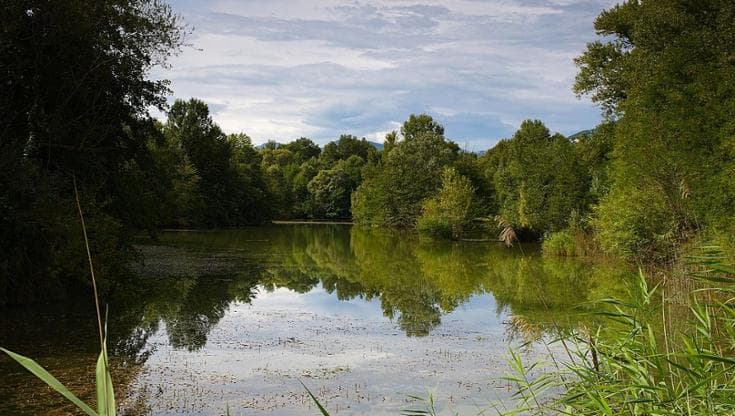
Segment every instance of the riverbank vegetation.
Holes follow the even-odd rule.
[[[248,275],[224,284],[215,280],[181,279],[167,290],[180,291],[181,302],[162,312],[138,309],[135,320],[155,312],[153,325],[174,315],[202,317],[195,333],[171,326],[172,346],[200,349],[232,299],[249,300],[256,286],[306,291],[318,284],[344,298],[380,296],[382,311],[411,336],[425,336],[441,322],[441,311],[452,311],[479,290],[478,280],[493,292],[499,306],[515,304],[515,312],[528,317],[557,307],[567,312],[570,293],[599,302],[594,290],[623,281],[577,277],[586,266],[554,258],[606,253],[631,261],[680,264],[682,252],[710,239],[731,246],[735,220],[735,4],[730,0],[708,0],[695,3],[664,0],[625,1],[603,12],[594,23],[599,37],[577,58],[576,94],[591,96],[603,112],[603,122],[591,130],[568,136],[553,132],[540,120],[524,120],[514,134],[480,155],[461,148],[430,114],[412,114],[380,144],[345,133],[322,147],[306,136],[283,144],[273,140],[257,147],[245,132],[225,132],[214,122],[206,102],[193,98],[167,104],[168,82],[150,79],[151,70],[187,46],[188,29],[167,4],[156,0],[33,2],[9,0],[2,10],[0,122],[0,306],[45,300],[66,289],[89,289],[85,240],[78,224],[77,203],[83,210],[101,296],[128,290],[138,252],[132,243],[143,235],[155,240],[160,228],[227,228],[288,219],[351,220],[367,229],[352,230],[344,261],[314,242],[309,253],[292,258],[292,270],[260,270],[257,281]],[[629,299],[604,301],[611,310],[600,314],[614,321],[610,326],[570,325],[556,335],[570,362],[551,362],[552,370],[540,376],[514,356],[515,383],[523,412],[534,414],[721,414],[735,412],[732,396],[734,387],[732,282],[735,271],[707,253],[694,268],[711,285],[691,292],[688,329],[667,333],[666,296],[658,297],[656,286],[642,277]],[[510,244],[542,241],[547,264],[525,258],[501,259],[505,252],[465,249],[471,256],[454,259],[451,250],[437,251],[447,241],[400,242],[369,228],[415,230],[430,237],[456,240],[484,226]],[[101,352],[100,381],[110,384],[101,316],[98,312]],[[334,274],[315,278],[307,266],[320,262]],[[162,121],[151,116],[152,107],[166,114]],[[210,295],[207,304],[192,301],[198,295]],[[427,278],[417,287],[416,269]],[[388,246],[393,257],[378,255]]]

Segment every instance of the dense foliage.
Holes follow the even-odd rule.
[[[147,228],[155,224],[157,197],[160,181],[150,168],[152,161],[145,145],[157,135],[148,107],[165,104],[166,82],[148,79],[148,70],[176,52],[182,43],[185,33],[169,6],[155,0],[105,1],[47,1],[7,0],[0,10],[0,113],[0,238],[3,242],[0,258],[0,302],[44,293],[50,284],[74,277],[81,280],[85,260],[82,256],[81,235],[74,209],[73,181],[75,177],[88,218],[89,232],[100,275],[117,275],[130,259],[128,236],[133,229]]]
[[[391,144],[387,141],[382,159],[366,169],[364,182],[353,196],[353,214],[356,221],[363,224],[408,227],[415,226],[424,201],[435,194],[441,184],[441,175],[444,168],[458,157],[459,147],[454,143],[445,139],[443,127],[426,114],[412,116],[406,121],[401,129],[402,141]]]
[[[477,204],[475,198],[475,190],[469,180],[452,168],[445,168],[442,177],[442,184],[437,194],[424,202],[422,212],[417,222],[417,229],[430,235],[457,238],[461,235],[464,228],[469,225],[477,209]]]
[[[576,60],[580,68],[575,88],[578,93],[590,93],[617,122],[613,130],[614,142],[610,190],[600,203],[594,224],[600,242],[605,249],[624,255],[649,258],[666,256],[694,234],[709,229],[732,231],[733,210],[735,206],[735,184],[733,180],[735,127],[735,3],[728,0],[711,0],[695,3],[668,1],[627,1],[602,13],[595,22],[595,27],[603,39],[589,44],[586,52]]]

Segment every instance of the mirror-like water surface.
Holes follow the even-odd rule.
[[[629,271],[612,264],[540,257],[536,246],[508,249],[496,243],[424,241],[413,235],[338,225],[279,225],[231,231],[163,233],[158,241],[140,245],[145,262],[135,267],[141,278],[115,290],[108,302],[111,351],[122,414],[182,414],[221,415],[229,408],[231,414],[310,414],[316,413],[298,380],[305,382],[334,414],[396,414],[403,409],[421,407],[406,395],[426,396],[430,391],[446,412],[481,409],[508,398],[509,386],[499,379],[507,372],[507,350],[555,326],[572,327],[592,319],[577,304],[622,293]],[[82,299],[64,304],[10,311],[0,318],[1,345],[35,358],[85,399],[93,402],[93,369],[98,349],[91,299]],[[6,382],[0,386],[0,414],[67,414],[74,409],[3,356],[0,368]],[[531,348],[525,354],[542,353]]]

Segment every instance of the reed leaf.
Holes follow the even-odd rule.
[[[323,416],[330,416],[329,412],[327,411],[304,383],[300,380],[299,381],[306,391],[312,400],[316,405],[320,411]]]
[[[31,359],[8,350],[4,348],[0,347],[0,351],[5,353],[34,375],[70,401],[85,413],[90,416],[100,416],[90,407],[82,401],[70,391],[58,380],[35,361]]]
[[[113,386],[108,363],[106,340],[106,338],[103,343],[103,346],[97,361],[96,370],[96,380],[97,400],[98,412],[99,416],[116,416],[116,410]]]

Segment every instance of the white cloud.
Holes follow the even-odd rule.
[[[358,1],[314,0],[228,1],[202,2],[178,0],[172,4],[195,29],[193,47],[172,61],[172,68],[153,74],[171,79],[176,98],[198,97],[213,105],[213,118],[227,131],[246,131],[257,143],[274,138],[282,141],[307,136],[323,143],[347,132],[381,141],[386,132],[396,128],[412,112],[430,112],[443,121],[450,137],[479,148],[485,148],[508,134],[525,118],[541,118],[553,129],[568,133],[593,126],[599,120],[598,111],[586,100],[578,101],[570,90],[576,70],[571,59],[583,51],[586,43],[594,38],[592,20],[604,8],[616,3],[612,0],[573,1],[569,0],[400,0]]]

